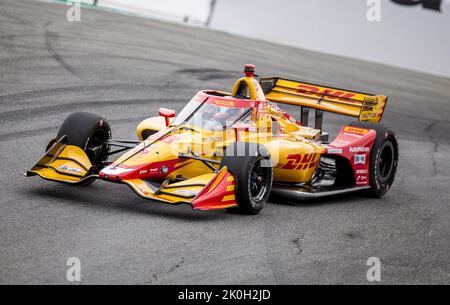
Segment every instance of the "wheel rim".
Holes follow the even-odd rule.
[[[269,172],[270,168],[262,166],[263,158],[259,158],[255,163],[251,170],[250,175],[250,193],[253,199],[253,202],[257,202],[261,201],[266,194],[269,182]]]
[[[378,168],[378,172],[381,178],[384,180],[389,178],[393,170],[394,164],[394,149],[392,143],[388,142],[383,146],[383,147],[379,156]]]

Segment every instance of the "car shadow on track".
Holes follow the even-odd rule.
[[[287,196],[273,195],[270,196],[269,201],[271,204],[275,204],[287,206],[293,206],[301,208],[306,208],[314,206],[314,207],[323,205],[338,204],[343,204],[356,203],[365,204],[370,201],[379,202],[379,199],[368,196],[362,193],[353,193],[351,194],[343,194],[328,196],[320,198],[310,199],[297,199],[291,198]]]
[[[49,204],[65,205],[66,204],[76,206],[85,209],[92,209],[108,211],[113,210],[139,215],[144,215],[171,218],[189,222],[225,220],[229,218],[244,217],[253,217],[245,215],[236,210],[200,211],[194,210],[186,204],[178,205],[172,205],[143,199],[135,195],[128,190],[114,187],[105,191],[104,186],[98,185],[93,185],[85,187],[81,186],[69,186],[61,184],[55,185],[34,185],[20,192],[20,197],[27,201],[34,201],[45,198],[45,202]],[[367,197],[363,194],[355,193],[338,195],[315,199],[305,199],[297,200],[283,196],[271,196],[269,200],[270,204],[288,206],[295,208],[308,208],[332,204],[365,204],[369,201],[377,201],[377,199]]]
[[[104,188],[96,186],[91,186],[87,187],[59,185],[53,186],[41,186],[37,187],[33,186],[21,193],[21,197],[25,196],[27,200],[36,200],[36,198],[44,198],[48,204],[56,204],[60,205],[64,204],[75,205],[81,208],[103,210],[116,210],[133,214],[166,217],[187,221],[211,221],[219,219],[222,220],[234,216],[222,210],[216,211],[201,211],[193,210],[186,204],[176,206],[143,199],[136,196],[132,193],[121,192],[116,189],[106,192]]]

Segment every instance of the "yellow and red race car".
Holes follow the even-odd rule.
[[[147,118],[137,126],[138,141],[115,140],[111,138],[110,126],[105,119],[93,114],[82,112],[73,113],[63,123],[56,137],[48,145],[45,155],[27,172],[26,176],[38,175],[44,179],[72,184],[88,184],[97,179],[126,184],[140,196],[144,198],[173,204],[190,204],[194,209],[205,210],[236,208],[247,214],[256,214],[263,208],[271,192],[283,192],[295,198],[311,198],[363,190],[379,198],[390,189],[394,180],[398,161],[398,144],[395,131],[379,123],[387,101],[386,96],[350,91],[275,77],[256,79],[253,65],[245,65],[244,77],[236,81],[230,93],[211,90],[199,91],[176,117],[173,110],[161,108],[158,117]],[[354,117],[359,120],[343,127],[333,141],[328,141],[329,134],[322,131],[323,111]],[[299,121],[281,108],[286,104],[301,107]],[[315,110],[315,127],[307,127],[310,108]],[[110,155],[129,150],[113,162],[107,161]]]

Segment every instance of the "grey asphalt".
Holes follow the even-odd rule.
[[[381,258],[381,284],[450,284],[450,210],[449,206],[450,168],[450,80],[386,66],[336,57],[207,30],[82,8],[81,22],[67,23],[65,16],[67,6],[22,0],[0,0],[0,284],[66,284],[67,258],[79,257],[83,284],[367,284],[368,257]],[[105,116],[112,124],[114,137],[135,138],[135,127],[144,118],[155,115],[161,105],[178,110],[200,89],[230,90],[235,79],[240,76],[244,63],[254,63],[260,76],[280,76],[364,91],[387,94],[390,98],[383,122],[398,130],[400,145],[400,162],[396,180],[390,192],[379,201],[356,194],[313,201],[292,202],[284,198],[274,198],[258,216],[247,216],[221,211],[206,212],[194,211],[188,206],[171,206],[143,200],[126,187],[99,181],[88,187],[74,187],[21,176],[40,156],[66,116],[73,111],[90,111]],[[326,116],[328,129],[334,132],[349,119]]]

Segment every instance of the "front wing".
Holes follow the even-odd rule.
[[[161,183],[138,179],[113,181],[126,184],[136,193],[143,198],[173,204],[190,204],[194,209],[205,210],[223,209],[237,206],[235,195],[235,181],[233,176],[227,169],[227,167],[223,167],[217,172],[206,174],[179,182],[169,184],[165,182]],[[25,176],[39,176],[43,179],[70,184],[82,184],[90,182],[96,179],[109,180],[105,179],[94,173],[93,166],[83,150],[75,146],[66,144],[66,137],[59,138],[39,161],[30,170],[25,173]]]
[[[223,209],[237,206],[235,195],[235,181],[233,176],[227,169],[227,167],[223,167],[219,172],[215,173],[206,174],[193,178],[179,182],[168,184],[163,183],[159,185],[148,181],[139,179],[125,180],[120,181],[130,186],[139,196],[144,198],[174,204],[181,204],[186,203],[191,205],[193,209],[204,210],[208,210]]]
[[[66,144],[66,136],[63,136],[52,145],[45,154],[30,170],[25,173],[25,176],[35,176],[37,175],[44,179],[52,181],[61,182],[71,184],[82,184],[97,179],[97,175],[91,173],[92,164],[91,163],[85,152],[78,147]]]

